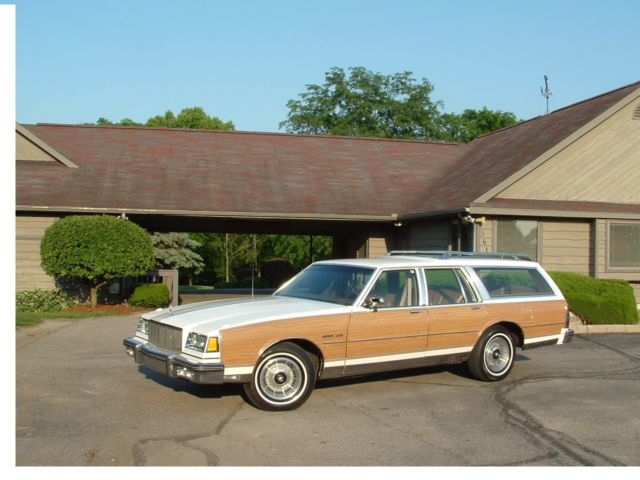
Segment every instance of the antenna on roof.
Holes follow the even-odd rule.
[[[546,100],[546,114],[550,113],[549,112],[549,99],[552,95],[552,93],[549,89],[548,84],[548,76],[544,75],[545,86],[544,91],[542,87],[540,87],[541,94]]]

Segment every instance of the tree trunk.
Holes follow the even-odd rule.
[[[94,307],[97,305],[98,296],[98,292],[101,287],[107,284],[106,280],[105,282],[90,286],[90,294],[91,306]]]

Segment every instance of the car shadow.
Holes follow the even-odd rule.
[[[373,373],[334,379],[319,379],[314,389],[332,388],[338,386],[354,385],[389,380],[401,380],[424,375],[432,375],[445,372],[449,373],[457,377],[472,381],[477,381],[470,373],[466,363],[423,367],[379,373]],[[192,383],[182,379],[172,378],[143,366],[139,365],[138,369],[147,379],[165,387],[169,388],[176,392],[184,392],[200,398],[220,398],[228,396],[245,396],[244,390],[241,384],[229,383],[218,385],[205,385]],[[516,354],[515,361],[528,361],[530,357],[520,354]]]
[[[228,396],[234,396],[241,395],[243,391],[242,385],[230,383],[218,385],[205,385],[192,383],[188,381],[170,377],[161,373],[156,372],[144,366],[138,366],[139,372],[143,374],[146,379],[154,382],[160,385],[171,389],[176,392],[182,392],[190,394],[200,398],[220,398]]]

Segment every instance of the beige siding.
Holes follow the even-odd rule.
[[[40,217],[20,215],[16,217],[16,290],[20,291],[38,288],[50,289],[55,287],[53,279],[45,274],[40,265],[40,242],[46,228],[55,222],[58,218],[50,217]]]
[[[625,107],[519,180],[499,194],[500,198],[606,202],[613,203],[640,203],[640,142],[640,121],[632,119],[633,110],[639,105],[637,100]]]
[[[383,237],[374,237],[368,239],[368,247],[367,249],[369,258],[372,258],[386,255],[389,251],[389,245],[387,239]]]
[[[16,132],[16,160],[46,161],[56,161],[56,159],[54,158],[38,146],[33,143],[18,132]]]
[[[542,230],[542,254],[541,263],[547,270],[572,272],[590,275],[593,270],[592,265],[593,245],[592,222],[556,221],[545,220],[538,225]]]
[[[484,223],[475,225],[476,229],[476,243],[475,250],[478,252],[491,252],[495,251],[494,226],[495,220],[487,218]]]
[[[412,250],[447,250],[451,248],[450,239],[450,224],[445,221],[440,222],[422,223],[411,224],[409,229],[407,249]]]

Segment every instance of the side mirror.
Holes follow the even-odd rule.
[[[377,312],[379,307],[383,305],[384,305],[384,297],[373,296],[368,298],[367,299],[364,304],[365,307],[371,309],[375,312]]]

